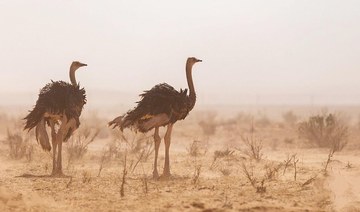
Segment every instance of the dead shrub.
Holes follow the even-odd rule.
[[[241,138],[245,145],[245,149],[237,148],[237,150],[238,150],[246,155],[251,159],[255,159],[255,160],[259,161],[262,159],[263,155],[262,150],[263,146],[262,139],[254,136],[254,133],[251,133],[250,136],[241,136]]]
[[[97,177],[100,177],[101,172],[107,163],[108,164],[111,160],[111,152],[108,150],[103,150],[99,161],[99,168]]]
[[[270,164],[266,164],[264,168],[265,168],[265,179],[271,181],[271,180],[275,180],[277,178],[279,171],[283,165],[282,163],[277,164],[277,165],[272,163]]]
[[[256,192],[259,193],[264,193],[266,192],[266,188],[264,184],[265,184],[265,178],[260,181],[258,181],[254,175],[253,167],[251,163],[249,168],[245,163],[242,163],[242,171],[247,180],[249,181],[253,188],[255,188]]]
[[[150,142],[153,143],[153,139],[151,135],[150,136],[142,133],[132,132],[132,131],[125,135],[124,132],[122,132],[117,130],[112,132],[113,141],[118,145],[122,146],[123,144],[126,145],[122,148],[125,149],[129,153],[138,153],[145,149],[144,148],[149,146]]]
[[[319,147],[330,147],[336,151],[340,151],[346,146],[349,133],[348,130],[348,126],[344,122],[340,120],[338,116],[334,114],[326,114],[321,115],[312,116],[306,121],[301,122],[299,125],[298,132],[300,137],[307,139],[310,143],[314,144]]]

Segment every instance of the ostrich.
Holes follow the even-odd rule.
[[[167,126],[167,130],[164,137],[165,149],[165,163],[162,178],[168,178],[171,176],[170,169],[169,150],[173,126],[176,121],[184,119],[193,108],[196,101],[196,95],[192,75],[192,68],[195,63],[203,61],[191,56],[186,62],[186,76],[189,89],[189,95],[187,95],[187,89],[178,91],[171,86],[165,83],[162,83],[154,86],[151,90],[145,91],[140,96],[141,99],[136,107],[125,114],[114,119],[113,121],[109,122],[109,126],[119,127],[122,132],[125,128],[130,127],[144,133],[149,131],[155,128],[154,136],[155,148],[155,155],[153,175],[154,180],[159,178],[157,167],[158,152],[161,140],[159,133],[159,127],[163,126]]]
[[[75,72],[78,68],[88,65],[75,61],[71,64],[69,73],[71,84],[63,81],[52,81],[40,90],[40,93],[36,104],[33,109],[24,119],[26,122],[24,129],[29,131],[35,127],[36,137],[37,140],[40,144],[43,150],[47,151],[51,150],[49,139],[46,129],[46,123],[51,129],[51,136],[53,152],[53,167],[51,176],[64,176],[62,169],[62,158],[61,154],[62,150],[62,143],[67,141],[75,130],[79,127],[80,123],[79,118],[81,114],[84,104],[86,104],[86,96],[84,88],[80,88],[80,86],[76,81]]]

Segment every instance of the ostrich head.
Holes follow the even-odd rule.
[[[71,65],[71,69],[73,70],[77,70],[79,68],[83,66],[87,66],[87,64],[82,63],[78,61],[73,61]]]
[[[191,66],[198,62],[202,62],[203,61],[194,57],[189,57],[187,60],[187,64]]]
[[[74,61],[74,63],[73,61],[70,67],[70,73],[69,71],[70,79],[70,80],[72,84],[72,85],[77,86],[76,78],[75,75],[75,71],[79,68],[83,66],[87,66],[87,64],[82,63],[78,61]]]

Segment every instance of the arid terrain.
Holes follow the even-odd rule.
[[[360,211],[360,142],[359,107],[348,107],[324,109],[320,107],[276,107],[252,109],[240,107],[212,109],[201,108],[191,113],[187,119],[176,124],[174,128],[171,146],[170,159],[172,178],[168,179],[152,180],[152,173],[154,156],[152,134],[137,134],[126,130],[122,135],[118,129],[112,130],[107,127],[107,121],[124,111],[102,113],[85,111],[82,117],[81,126],[70,141],[64,145],[63,172],[69,177],[53,178],[48,176],[51,172],[51,153],[44,152],[37,143],[33,132],[22,132],[23,123],[21,119],[27,112],[9,111],[4,107],[0,112],[0,211]],[[312,117],[319,115],[329,118],[328,114],[334,114],[341,121],[340,130],[346,128],[346,133],[334,138],[345,144],[340,148],[316,143],[299,132],[299,128]],[[164,162],[164,146],[162,142],[160,149],[158,168],[161,174]],[[329,133],[328,140],[332,140],[339,130],[332,134],[325,130],[324,134]]]

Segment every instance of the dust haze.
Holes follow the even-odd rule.
[[[0,204],[0,211],[356,211],[360,210],[360,188],[358,184],[360,172],[360,85],[359,38],[360,2],[356,1],[236,1],[128,1],[18,1],[0,2],[0,24],[2,28],[0,59]],[[140,99],[139,95],[159,83],[167,82],[177,90],[188,88],[185,67],[186,58],[194,56],[204,61],[195,65],[192,73],[197,97],[195,106],[185,118],[174,123],[170,148],[171,178],[153,179],[155,151],[154,129],[144,134],[131,129],[108,128],[108,122],[134,108]],[[87,101],[81,114],[79,127],[62,147],[63,177],[52,177],[52,154],[43,150],[38,143],[35,130],[24,131],[25,117],[35,105],[41,88],[52,80],[69,82],[69,65],[76,59],[89,65],[76,71],[76,79],[86,91]],[[160,127],[161,141],[157,165],[160,175],[165,167],[165,151],[164,138],[167,127]]]

